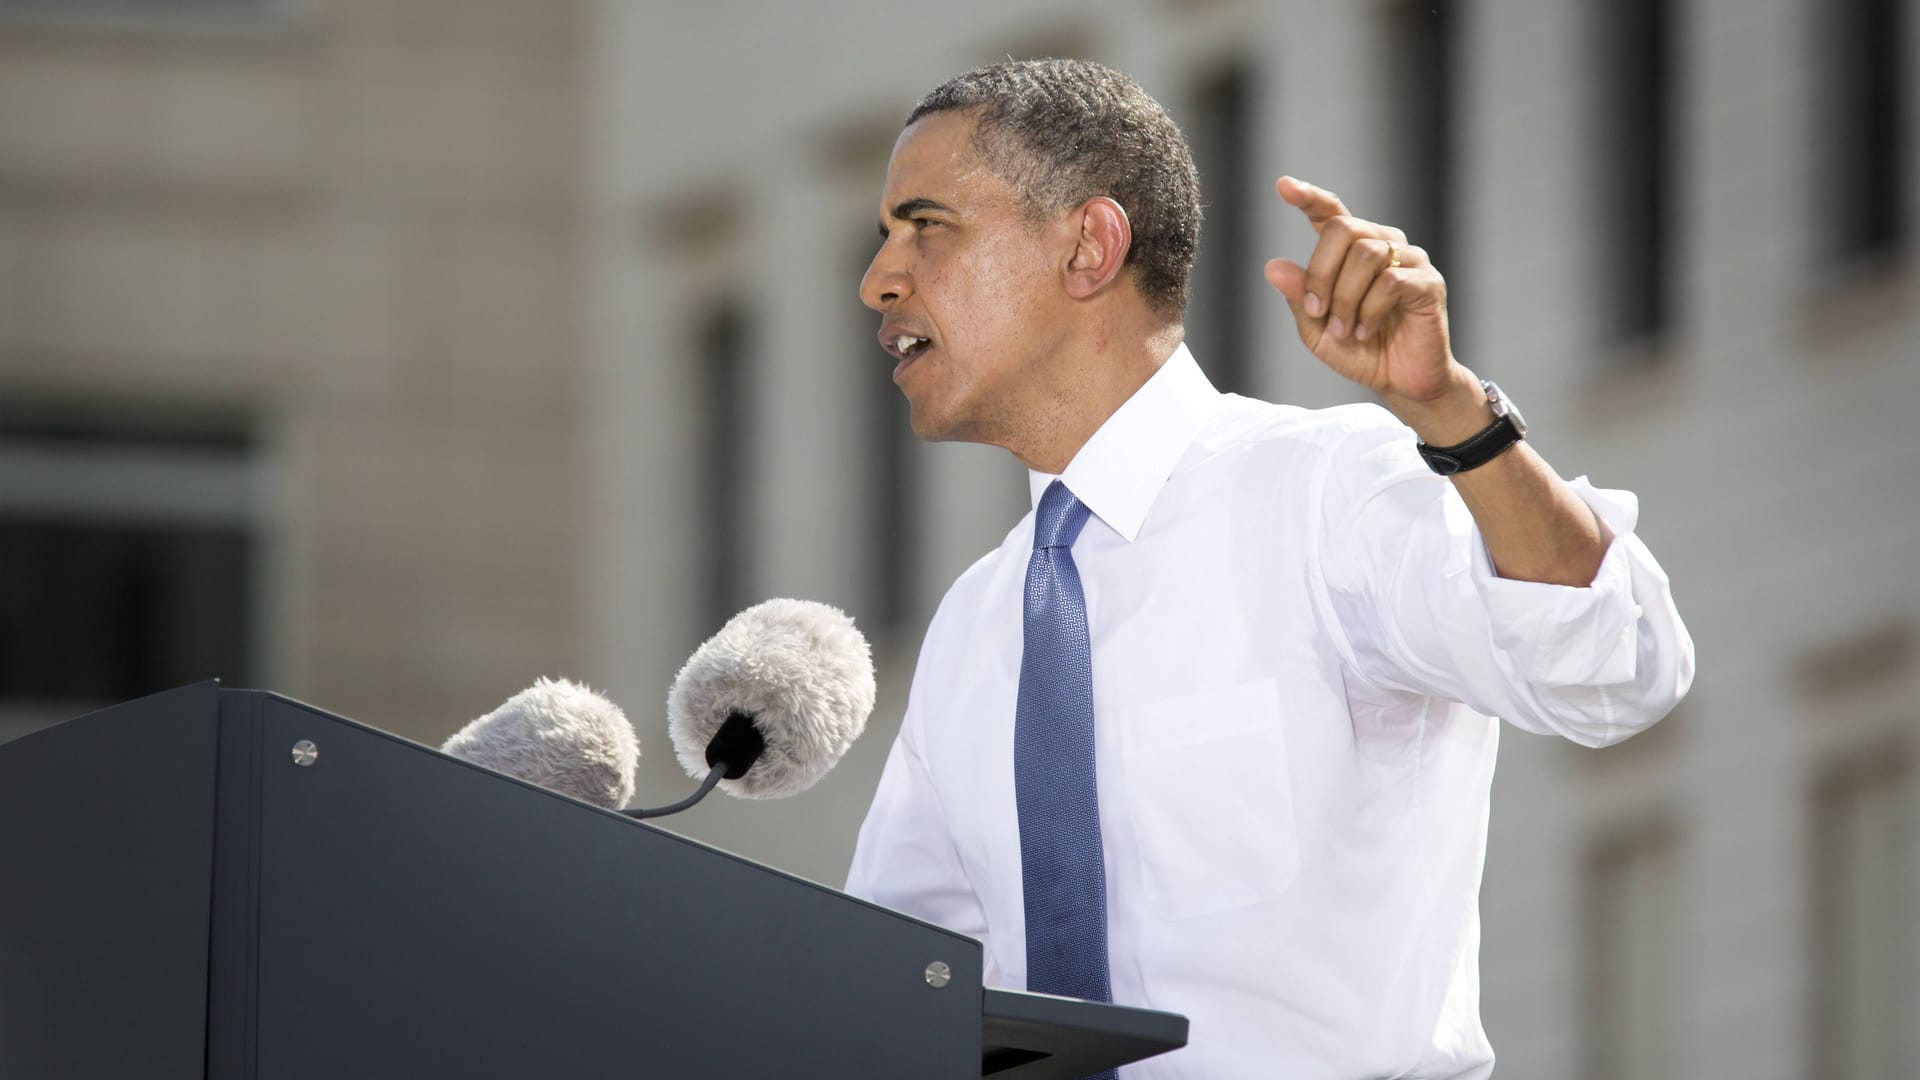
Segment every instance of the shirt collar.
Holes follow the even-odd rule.
[[[1030,470],[1030,493],[1035,508],[1048,485],[1058,478],[1105,523],[1130,542],[1135,539],[1156,496],[1222,396],[1208,380],[1184,344],[1180,345],[1158,371],[1105,421],[1058,476]]]

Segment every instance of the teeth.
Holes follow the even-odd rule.
[[[909,335],[902,335],[896,339],[896,347],[902,353],[908,353],[924,343],[929,339]]]

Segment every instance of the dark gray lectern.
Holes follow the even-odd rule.
[[[0,1076],[13,1080],[295,1080],[651,1078],[1073,1078],[1185,1045],[1187,1021],[1171,1014],[984,989],[978,942],[605,811],[541,790],[266,692],[226,690],[208,682],[107,709],[0,746]]]

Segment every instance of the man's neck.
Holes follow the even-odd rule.
[[[1042,473],[1060,474],[1104,423],[1164,365],[1184,339],[1184,326],[1174,324],[1156,328],[1153,332],[1096,342],[1078,356],[1055,367],[1056,382],[1027,439],[1007,447],[1025,467]]]

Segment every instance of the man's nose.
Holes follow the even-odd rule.
[[[860,287],[861,301],[875,311],[885,312],[889,306],[911,294],[912,286],[910,277],[889,259],[888,250],[884,247],[876,255],[863,277]]]

